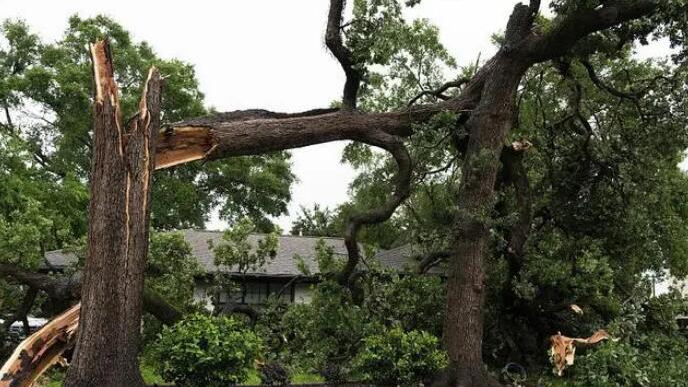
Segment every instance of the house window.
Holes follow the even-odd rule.
[[[281,302],[289,303],[293,302],[293,285],[291,285],[287,288],[283,290],[284,287],[288,285],[289,281],[287,280],[269,280],[271,281],[257,282],[245,282],[243,298],[242,302],[246,304],[261,304],[265,303],[270,295],[276,295],[281,291],[279,298]]]

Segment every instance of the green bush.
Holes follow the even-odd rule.
[[[415,331],[405,332],[400,328],[393,328],[382,334],[370,336],[364,339],[361,350],[353,360],[354,371],[365,381],[387,385],[414,385],[426,379],[447,366],[448,360],[446,353],[439,349],[438,338],[424,331]]]
[[[685,299],[678,293],[670,293],[664,295],[636,302],[629,301],[624,307],[622,316],[608,324],[609,333],[617,339],[603,342],[577,351],[574,365],[565,371],[563,378],[550,377],[552,383],[546,384],[569,387],[632,387],[641,386],[664,387],[688,387],[688,340],[685,331],[680,330],[675,317],[685,314],[688,306]]]
[[[262,342],[256,334],[247,328],[243,322],[228,317],[213,317],[202,314],[194,314],[171,327],[166,327],[159,336],[154,351],[160,374],[165,381],[187,386],[220,387],[244,382],[247,378],[262,350]]]

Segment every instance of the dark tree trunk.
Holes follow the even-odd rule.
[[[495,182],[500,163],[500,156],[507,134],[514,120],[516,91],[521,78],[528,66],[503,53],[495,58],[479,104],[466,124],[470,135],[457,202],[460,212],[456,222],[454,256],[450,263],[450,274],[448,284],[447,311],[445,326],[445,344],[450,356],[450,380],[452,385],[467,387],[498,385],[486,373],[482,359],[483,307],[485,297],[484,274],[484,262],[489,250],[489,232]]]
[[[83,277],[80,320],[74,360],[68,372],[64,387],[102,387],[143,386],[143,381],[140,374],[137,360],[141,317],[143,280],[148,243],[151,177],[154,169],[155,141],[159,130],[160,96],[160,78],[157,70],[151,69],[144,90],[138,113],[127,132],[121,122],[117,87],[114,81],[113,67],[107,43],[99,42],[91,45],[95,84],[95,97],[94,152],[91,171],[90,191],[88,253]]]

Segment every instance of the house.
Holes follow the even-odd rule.
[[[217,300],[221,306],[229,301],[240,304],[263,304],[271,294],[279,294],[280,299],[288,303],[302,303],[309,302],[311,295],[311,285],[318,280],[316,276],[319,272],[315,256],[316,245],[320,239],[328,246],[332,248],[335,256],[344,259],[348,256],[343,238],[324,238],[286,235],[277,237],[278,245],[275,257],[262,267],[242,273],[234,267],[223,271],[241,279],[243,290],[234,294],[216,294]],[[220,269],[214,264],[214,256],[209,244],[218,245],[222,239],[222,231],[182,230],[184,238],[191,248],[193,255],[197,260],[203,273],[196,278],[195,299],[211,308],[212,304],[210,294],[214,288],[214,277]],[[379,252],[374,258],[375,264],[382,268],[408,273],[415,272],[418,263],[413,257],[413,250],[408,244],[398,248]],[[52,251],[45,254],[47,262],[54,270],[63,270],[78,259],[73,253],[62,251]],[[247,239],[253,246],[264,236],[260,234],[251,234]],[[307,267],[310,275],[304,275],[300,269],[300,265]],[[439,274],[443,271],[437,267],[430,270],[430,274]],[[295,259],[296,255],[302,259]]]

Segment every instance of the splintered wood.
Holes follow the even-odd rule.
[[[80,305],[79,303],[51,321],[39,330],[24,340],[16,349],[0,370],[0,387],[32,387],[44,372],[56,363],[64,361],[61,354],[69,348],[74,345],[79,321]]]
[[[610,339],[609,334],[603,330],[599,330],[591,336],[585,339],[581,338],[572,338],[564,336],[559,333],[550,337],[551,346],[550,351],[551,360],[554,365],[556,374],[561,377],[564,369],[572,365],[573,366],[576,348],[576,344],[594,344],[606,339]]]
[[[188,126],[184,127],[171,128],[159,134],[155,169],[162,169],[189,162],[206,158],[207,155],[211,153],[214,147],[210,130],[211,129],[199,127]]]

